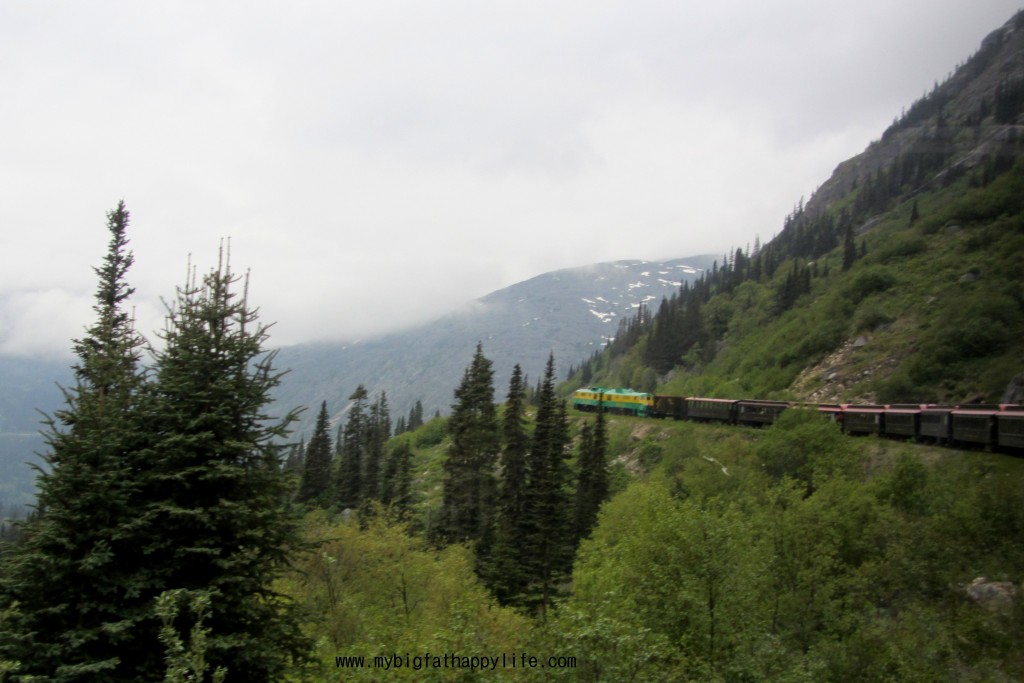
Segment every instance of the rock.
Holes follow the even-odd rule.
[[[1017,588],[1010,582],[998,582],[990,581],[985,577],[978,577],[963,589],[968,598],[980,606],[995,611],[1004,611],[1011,608],[1017,593]]]
[[[1003,403],[1024,403],[1024,373],[1021,373],[1012,379],[1006,388],[1000,402]]]
[[[861,335],[854,340],[853,345],[852,343],[853,348],[859,348],[863,347],[867,345],[869,340],[866,335]]]
[[[967,283],[974,282],[980,279],[981,275],[980,270],[973,268],[960,277],[958,281],[961,283]]]

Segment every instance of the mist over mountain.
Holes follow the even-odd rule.
[[[448,412],[454,390],[480,341],[486,356],[494,362],[496,395],[502,396],[514,365],[518,363],[533,382],[540,378],[549,353],[553,353],[561,375],[598,350],[615,335],[620,321],[634,315],[641,304],[656,308],[660,300],[675,293],[683,281],[692,282],[716,260],[711,255],[654,262],[627,260],[549,272],[487,295],[435,321],[405,331],[357,342],[304,344],[281,349],[277,366],[290,369],[275,397],[280,407],[310,406],[303,418],[302,427],[307,428],[320,401],[327,401],[329,413],[336,419],[348,406],[348,396],[362,383],[372,395],[385,390],[393,418],[406,413],[418,399],[428,414]]]

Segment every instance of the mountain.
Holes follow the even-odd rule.
[[[785,218],[782,232],[755,253],[734,252],[722,267],[704,277],[657,313],[632,349],[608,350],[596,381],[611,385],[629,382],[640,365],[656,370],[665,393],[731,397],[783,398],[822,402],[993,402],[1021,400],[1020,386],[1024,383],[1024,167],[1024,12],[986,37],[979,50],[947,80],[911,106],[861,154],[842,163],[810,199]]]
[[[72,373],[68,363],[35,359],[0,357],[0,469],[0,504],[17,505],[30,503],[34,497],[34,472],[27,463],[42,463],[34,454],[42,451],[45,445],[40,431],[45,414],[52,415],[63,403],[63,395],[58,385],[70,386]]]
[[[618,332],[620,322],[634,316],[639,305],[656,306],[661,299],[675,293],[683,281],[691,282],[712,265],[714,257],[705,256],[656,262],[628,260],[549,272],[485,296],[444,317],[409,330],[357,342],[305,344],[282,349],[277,360],[278,367],[290,369],[274,399],[282,406],[316,406],[324,400],[335,420],[348,406],[348,396],[362,383],[373,395],[385,390],[393,418],[407,413],[418,399],[428,414],[448,412],[456,388],[479,340],[483,345],[484,353],[494,364],[495,390],[500,401],[515,363],[519,363],[532,382],[540,378],[549,353],[553,353],[561,373],[595,353]],[[307,410],[301,427],[307,431],[315,411]]]
[[[898,117],[886,131],[862,153],[838,165],[831,177],[816,190],[806,207],[807,216],[812,217],[837,208],[854,193],[860,193],[851,210],[877,211],[900,195],[907,196],[942,187],[972,170],[1006,163],[1024,153],[1020,115],[1024,104],[1024,12],[1020,12],[1004,25],[989,34],[976,52],[943,83],[935,85],[930,93],[915,102]]]

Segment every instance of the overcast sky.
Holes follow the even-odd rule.
[[[274,346],[327,338],[357,338],[434,317],[472,299],[549,270],[620,259],[662,259],[723,251],[772,237],[796,203],[825,181],[839,162],[863,150],[901,111],[976,51],[985,36],[1011,18],[1020,0],[703,1],[606,0],[358,0],[84,2],[4,0],[0,16],[0,354],[63,354],[92,318],[93,271],[107,247],[106,213],[123,198],[131,212],[136,316],[147,336],[162,324],[162,303],[183,280],[189,253],[203,271],[215,262],[220,237],[230,237],[236,270],[252,269],[251,296],[273,329]]]

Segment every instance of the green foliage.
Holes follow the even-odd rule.
[[[922,254],[927,251],[928,243],[924,237],[912,233],[901,235],[883,248],[875,253],[872,260],[881,264],[889,264]]]
[[[890,270],[876,266],[871,266],[860,270],[847,283],[845,287],[845,295],[852,303],[857,304],[871,295],[886,291],[897,283],[897,278]]]
[[[335,657],[353,655],[421,655],[426,652],[492,655],[522,650],[529,637],[529,621],[510,609],[498,607],[474,574],[475,559],[463,544],[435,549],[380,510],[362,526],[333,519],[326,511],[318,510],[307,515],[303,523],[304,541],[315,546],[317,551],[297,557],[292,571],[277,584],[301,606],[306,617],[303,629],[316,643],[314,665],[303,680],[336,682],[341,674],[346,681],[380,681],[382,672],[371,667],[338,670]],[[410,668],[387,671],[387,680],[447,681],[464,680],[466,673],[455,669],[414,670]],[[506,671],[485,680],[519,680]]]
[[[1024,467],[1006,458],[965,459],[955,454],[925,465],[917,448],[879,443],[874,439],[851,439],[810,411],[791,410],[769,430],[682,425],[663,438],[664,453],[655,476],[632,484],[603,508],[597,529],[579,548],[573,576],[573,593],[549,624],[555,644],[581,653],[575,680],[772,680],[797,681],[898,680],[1015,680],[1023,670],[1012,637],[1024,629],[1024,609],[1018,604],[1008,611],[982,607],[964,599],[963,587],[978,576],[1015,582],[1024,570],[1024,553],[1014,541],[1024,529]],[[871,452],[873,477],[866,476],[864,452]]]
[[[435,446],[442,443],[448,434],[448,422],[446,418],[435,417],[428,421],[414,432],[413,441],[414,445],[418,447],[426,447]]]
[[[164,683],[187,683],[191,681],[204,680],[209,666],[206,660],[207,642],[210,629],[203,624],[209,614],[211,602],[209,593],[204,591],[188,591],[181,589],[162,592],[157,598],[155,612],[161,623],[159,638],[165,649],[166,671]],[[175,625],[181,609],[180,604],[186,601],[189,612],[193,615],[194,622],[189,631],[188,642],[183,641]],[[218,667],[212,674],[212,683],[223,683],[228,671],[223,667]]]
[[[813,492],[817,484],[839,475],[852,476],[858,474],[859,466],[856,449],[849,438],[841,432],[839,426],[816,411],[795,408],[784,411],[757,444],[756,453],[763,470],[775,480],[787,478],[803,482],[808,492]]]
[[[981,358],[1001,351],[1013,340],[1024,321],[1024,311],[1019,303],[1007,295],[997,292],[988,292],[984,297],[965,293],[951,298],[946,305],[943,317],[946,323],[928,343],[933,344],[936,360],[941,363],[953,363],[965,358]]]

